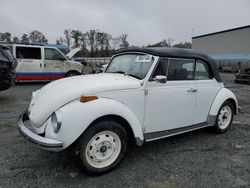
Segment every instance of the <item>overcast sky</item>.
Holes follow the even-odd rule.
[[[64,28],[77,29],[85,32],[91,29],[98,29],[102,31],[110,33],[114,38],[127,32],[130,45],[138,45],[140,46],[158,42],[163,39],[172,38],[177,42],[191,41],[192,32],[194,36],[246,25],[250,25],[250,0],[0,0],[0,32],[9,32],[16,36],[20,37],[24,33],[30,33],[31,30],[38,30],[42,32],[51,43],[55,43],[56,39],[63,35]]]

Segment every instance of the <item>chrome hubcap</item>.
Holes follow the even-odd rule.
[[[112,164],[118,157],[120,153],[121,149],[121,141],[118,135],[115,133],[111,131],[104,131],[95,135],[89,142],[86,149],[85,156],[88,163],[92,166],[96,168],[103,168],[108,166]]]
[[[224,129],[228,127],[230,123],[232,116],[232,111],[230,107],[228,106],[224,106],[221,110],[218,117],[218,124],[221,129]]]

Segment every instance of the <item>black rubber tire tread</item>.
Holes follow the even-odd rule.
[[[69,76],[72,72],[74,75],[72,76],[76,76],[81,75],[78,71],[68,71],[65,75],[65,77],[69,77]]]
[[[86,130],[80,138],[74,149],[74,157],[80,169],[81,170],[85,173],[91,176],[95,176],[104,174],[109,172],[116,168],[120,163],[124,156],[126,152],[128,140],[128,136],[125,128],[118,123],[114,121],[108,120],[103,120],[95,123]],[[110,131],[114,132],[120,137],[121,143],[121,151],[117,159],[110,165],[106,167],[102,168],[96,168],[90,165],[85,158],[85,150],[88,143],[91,139],[93,136],[102,131]]]

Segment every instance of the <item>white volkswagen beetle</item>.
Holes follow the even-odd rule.
[[[236,97],[231,91],[225,88],[219,75],[215,64],[212,59],[205,55],[189,50],[170,48],[148,48],[144,49],[132,49],[121,51],[114,56],[103,74],[86,75],[62,79],[48,84],[41,89],[33,93],[29,108],[19,117],[18,127],[21,134],[31,142],[46,150],[59,151],[72,146],[74,154],[79,165],[87,174],[96,175],[105,173],[113,169],[119,164],[123,157],[130,141],[134,141],[139,146],[146,142],[210,126],[218,133],[225,133],[232,123],[234,114],[238,114],[238,105]]]

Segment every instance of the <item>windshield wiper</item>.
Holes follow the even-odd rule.
[[[115,72],[111,72],[114,73],[125,74],[125,72],[121,71],[117,71]]]
[[[138,76],[131,74],[126,74],[126,75],[136,78],[140,80],[141,78]]]
[[[141,78],[135,75],[123,72],[124,71],[118,71],[114,72],[111,73],[125,74],[123,75],[127,76],[126,75],[139,79],[141,79]]]

